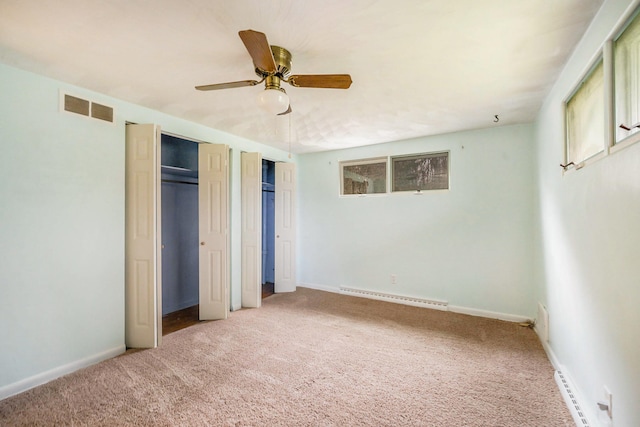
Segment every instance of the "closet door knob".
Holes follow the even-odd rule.
[[[203,241],[199,244],[203,246],[205,245],[205,242]]]

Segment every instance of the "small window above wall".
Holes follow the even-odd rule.
[[[341,195],[357,195],[387,193],[387,157],[372,159],[340,162],[341,180]]]
[[[449,152],[441,152],[437,153],[427,153],[403,156],[391,157],[392,184],[392,192],[415,191],[420,192],[424,190],[443,190],[449,188]]]
[[[616,134],[615,142],[619,143],[635,134],[640,133],[640,16],[637,12],[634,17],[615,41],[613,50],[614,58],[615,106]]]
[[[579,164],[603,151],[605,146],[605,105],[603,63],[600,59],[582,81],[579,86],[566,103],[566,164]]]

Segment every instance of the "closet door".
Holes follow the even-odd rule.
[[[275,166],[275,232],[276,236],[275,243],[275,292],[291,292],[296,290],[295,255],[296,246],[295,201],[296,184],[295,179],[295,164],[278,162]]]
[[[160,202],[160,127],[150,124],[148,125],[126,125],[125,220],[125,343],[127,347],[138,348],[152,348],[160,345],[162,335],[161,326],[161,255],[159,235],[161,231]]]
[[[227,145],[207,144],[199,144],[198,160],[199,166],[199,236],[200,240],[199,255],[199,315],[201,320],[227,319],[229,313],[228,234],[228,166],[229,149]]]
[[[261,278],[262,268],[262,158],[260,153],[241,153],[241,212],[242,220],[241,250],[242,256],[241,260],[242,268],[241,273],[242,307],[256,308],[261,306],[262,282]]]

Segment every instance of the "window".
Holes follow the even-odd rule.
[[[392,176],[392,192],[407,191],[416,191],[445,189],[449,189],[449,171],[448,152],[440,153],[427,153],[414,155],[393,157],[391,158]]]
[[[605,142],[605,123],[604,80],[602,59],[601,59],[585,78],[566,104],[567,148],[567,162],[573,162],[577,165],[604,150]]]
[[[575,169],[579,169],[590,159],[596,159],[640,141],[640,8],[625,19],[613,37],[609,38],[601,48],[601,57],[577,86],[565,103],[565,121],[566,125],[565,146],[565,164],[561,164],[565,172],[572,163]]]
[[[389,158],[385,157],[340,162],[340,179],[341,185],[340,194],[344,196],[372,194],[387,194],[389,181],[388,164],[391,163],[391,192],[420,192],[424,190],[444,190],[449,189],[449,152],[435,152],[397,156]]]
[[[377,158],[364,160],[344,162],[340,162],[341,178],[341,195],[374,194],[387,192],[387,158]]]
[[[640,19],[637,15],[614,43],[614,69],[615,93],[616,143],[617,143],[640,131],[640,108]]]

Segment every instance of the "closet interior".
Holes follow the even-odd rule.
[[[199,286],[198,185],[198,143],[173,136],[163,134],[161,138],[161,175],[162,261],[162,299],[163,335],[198,322]]]
[[[264,159],[262,161],[262,297],[264,298],[274,293],[275,271],[275,162]]]

